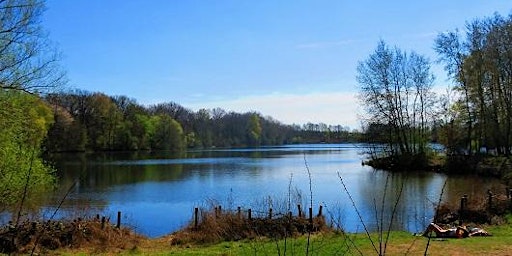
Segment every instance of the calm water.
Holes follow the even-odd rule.
[[[377,220],[383,206],[384,219],[388,219],[398,195],[400,195],[393,229],[406,230],[413,232],[422,230],[432,219],[434,206],[439,199],[443,184],[447,182],[443,200],[455,202],[465,193],[476,197],[488,189],[500,189],[497,181],[471,177],[457,177],[447,179],[445,175],[433,173],[421,174],[400,174],[374,170],[361,164],[363,157],[359,144],[321,145],[300,145],[246,149],[191,151],[181,155],[174,155],[168,152],[152,153],[115,153],[86,155],[70,154],[60,155],[56,165],[59,170],[59,192],[51,196],[43,209],[45,213],[52,212],[64,193],[70,188],[75,180],[80,180],[72,189],[63,205],[60,215],[76,217],[86,214],[93,215],[100,213],[115,218],[117,211],[122,211],[122,223],[134,227],[137,231],[152,237],[160,236],[175,231],[190,221],[194,207],[205,207],[215,204],[222,205],[223,209],[240,207],[264,214],[271,206],[275,212],[287,213],[289,204],[295,213],[297,203],[310,208],[310,188],[308,169],[310,173],[314,212],[320,204],[324,206],[324,214],[350,232],[362,231],[363,227],[341,181],[340,176],[369,229],[375,229]]]

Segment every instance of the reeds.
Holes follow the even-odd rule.
[[[320,214],[313,216],[293,216],[291,212],[285,213],[280,213],[274,212],[270,209],[267,213],[259,212],[255,212],[250,209],[243,210],[239,209],[235,211],[221,211],[219,207],[214,207],[207,209],[202,209],[198,211],[199,217],[197,218],[198,222],[193,221],[185,228],[172,234],[172,239],[171,243],[174,245],[214,243],[224,241],[234,241],[266,237],[272,239],[283,239],[289,237],[296,237],[311,232],[321,232],[331,230],[326,223],[324,216]]]

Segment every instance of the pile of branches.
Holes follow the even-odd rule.
[[[80,219],[65,221],[48,221],[43,223],[35,221],[26,221],[16,225],[10,221],[8,225],[0,228],[0,253],[10,254],[13,253],[43,253],[52,250],[63,248],[77,249],[78,248],[93,248],[97,252],[111,251],[113,248],[122,250],[136,247],[141,236],[137,235],[128,228],[118,228],[97,218],[86,220]]]

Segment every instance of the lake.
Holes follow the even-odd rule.
[[[498,181],[479,177],[450,177],[437,173],[392,173],[376,170],[362,165],[364,146],[359,144],[315,144],[257,148],[197,150],[176,155],[169,152],[141,152],[85,154],[57,154],[55,165],[59,171],[59,189],[44,202],[42,213],[48,216],[54,211],[66,192],[70,191],[57,215],[67,217],[92,216],[98,214],[109,216],[114,223],[118,211],[122,211],[122,223],[147,236],[156,237],[171,233],[186,225],[192,218],[193,208],[221,205],[223,209],[252,209],[253,214],[266,214],[271,207],[276,214],[292,211],[297,214],[297,204],[301,204],[304,210],[310,207],[312,198],[314,213],[318,211],[319,205],[323,205],[323,212],[332,222],[350,232],[360,232],[364,231],[356,209],[369,230],[375,230],[379,219],[389,220],[396,204],[393,230],[422,231],[431,221],[444,184],[443,200],[456,204],[462,195],[483,196],[487,189],[502,189]]]

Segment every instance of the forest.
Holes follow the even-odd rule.
[[[202,109],[195,112],[173,102],[164,103],[148,106],[139,105],[136,101],[125,96],[108,96],[102,93],[94,93],[83,91],[76,91],[68,93],[53,93],[45,95],[44,99],[53,111],[53,123],[43,144],[44,149],[49,152],[84,151],[168,150],[178,151],[190,148],[235,147],[252,147],[298,143],[329,143],[352,142],[357,139],[356,134],[349,131],[347,127],[309,123],[301,126],[297,125],[285,125],[269,116],[265,117],[255,112],[242,113],[228,112],[219,108],[210,110]]]

